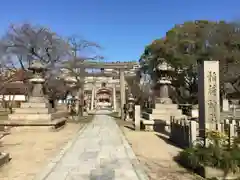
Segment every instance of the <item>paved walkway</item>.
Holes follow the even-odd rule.
[[[35,178],[37,180],[149,180],[139,164],[132,150],[118,126],[111,116],[101,114],[102,110],[101,113],[95,116],[94,120],[78,133],[75,139],[66,146],[62,151],[58,157],[51,161],[44,171]]]

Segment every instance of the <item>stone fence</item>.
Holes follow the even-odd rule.
[[[179,119],[177,119],[172,116],[170,122],[170,141],[179,146],[179,147],[186,148],[191,146],[195,143],[198,138],[199,140],[199,125],[197,121],[193,120],[189,120],[185,118]],[[240,122],[239,120],[229,119],[225,119],[223,123],[216,124],[216,128],[221,132],[223,132],[229,136],[230,138],[240,136]]]

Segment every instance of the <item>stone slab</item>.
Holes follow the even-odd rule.
[[[48,100],[44,97],[30,97],[28,101],[34,103],[47,103]]]
[[[60,112],[56,112],[51,114],[17,114],[19,113],[10,114],[8,115],[8,119],[11,121],[31,121],[29,122],[34,121],[50,121],[54,119],[62,118],[63,117],[67,117],[68,115],[68,113],[64,111],[58,111]]]
[[[164,109],[150,109],[150,108],[146,110],[147,113],[154,114],[160,114],[173,113],[177,113],[181,114],[182,112],[182,110],[180,109],[172,109],[168,108]]]
[[[66,124],[67,119],[65,118],[57,118],[59,119],[50,120],[52,121],[44,120],[35,121],[37,120],[28,121],[5,121],[2,123],[0,123],[0,126],[5,127],[22,126],[52,126],[53,131],[54,130],[58,129],[62,127]]]
[[[49,108],[15,108],[14,111],[14,113],[19,114],[46,114],[50,113],[50,112]]]
[[[48,108],[48,104],[47,103],[43,103],[42,101],[42,103],[38,103],[24,102],[25,103],[21,103],[21,108]]]
[[[177,111],[175,112],[167,112],[164,114],[151,114],[144,112],[142,113],[142,117],[148,120],[156,120],[158,119],[165,120],[169,121],[170,120],[170,116],[181,116],[182,114],[182,113]]]
[[[178,104],[166,104],[156,103],[155,105],[155,109],[178,109]]]
[[[35,180],[67,180],[74,179],[83,180],[92,179],[97,180],[97,179],[132,180],[148,180],[148,177],[142,169],[136,157],[122,132],[112,117],[105,115],[103,110],[98,112],[93,121],[89,124],[83,130],[79,132],[71,143],[67,145],[64,152],[61,152],[59,156],[50,162],[50,163],[43,172],[36,176]]]

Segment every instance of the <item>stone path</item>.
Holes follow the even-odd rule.
[[[62,150],[59,156],[52,160],[46,168],[41,174],[37,175],[36,180],[107,180],[149,180],[145,173],[144,173],[133,152],[122,132],[112,117],[103,114],[103,110],[97,115],[95,116],[94,120],[79,132],[74,140],[68,144],[66,148]]]

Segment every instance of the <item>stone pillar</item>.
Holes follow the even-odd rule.
[[[91,99],[91,108],[89,109],[93,110],[94,109],[94,105],[95,93],[95,85],[92,90]]]
[[[140,108],[141,110],[140,105],[135,105],[135,113],[134,114],[135,118],[134,116],[135,129],[136,131],[140,131],[140,130],[141,120],[140,122],[141,115]]]
[[[120,99],[118,99],[117,102],[117,107],[118,117],[121,117],[121,110]]]
[[[121,119],[124,120],[124,112],[123,107],[124,109],[124,105],[126,102],[125,89],[125,85],[124,70],[122,69],[120,69],[120,99],[121,103],[120,101],[121,105],[120,104],[121,108],[120,106],[121,112]]]
[[[113,110],[115,113],[117,109],[116,104],[116,87],[114,83],[113,86],[113,91],[112,89],[113,93],[112,92],[113,96],[112,99],[113,97]]]
[[[220,122],[220,104],[219,73],[219,61],[204,61],[199,64],[199,76],[198,91],[199,113],[199,133],[201,137],[205,138],[205,135],[206,129],[211,130],[217,130],[216,127]]]
[[[38,83],[33,83],[32,97],[43,97],[44,95],[43,91],[43,87],[42,83],[40,83],[36,82]]]
[[[223,98],[222,107],[223,112],[228,112],[229,110],[229,103],[228,99],[224,99]]]
[[[170,104],[172,103],[172,101],[169,96],[169,86],[171,83],[171,81],[170,80],[162,79],[158,82],[160,83],[160,88],[159,90],[160,96],[159,100],[156,100],[161,102],[159,103]]]
[[[164,98],[162,99],[166,98],[169,98],[168,85],[166,84],[161,84],[160,87],[160,98]]]

